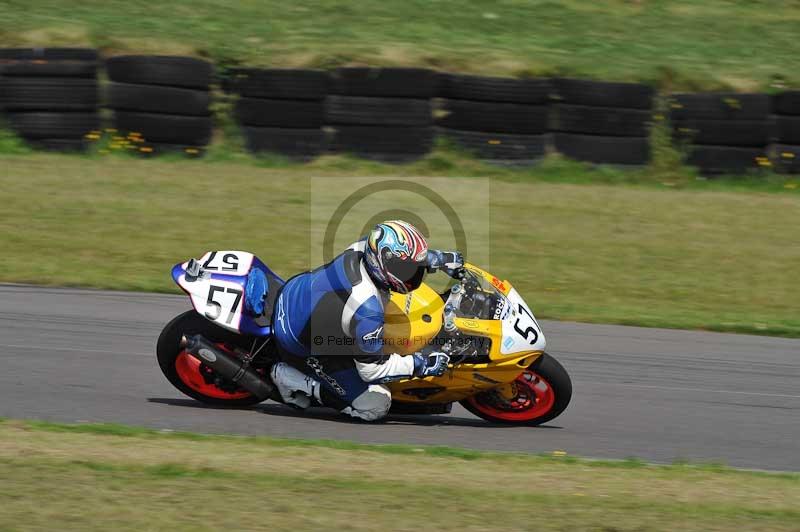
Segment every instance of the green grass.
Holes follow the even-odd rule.
[[[209,57],[222,64],[330,67],[345,64],[414,65],[486,74],[536,75],[560,73],[606,79],[653,81],[668,89],[716,88],[721,87],[749,90],[800,84],[800,58],[797,41],[800,12],[796,1],[711,0],[707,1],[601,0],[590,2],[579,0],[506,0],[489,3],[477,0],[363,0],[356,2],[305,1],[301,3],[270,0],[223,2],[216,0],[176,0],[160,3],[115,0],[37,1],[5,0],[0,11],[0,46],[92,45],[111,53],[130,52],[190,54]]]
[[[572,457],[522,455],[412,446],[348,445],[317,441],[170,433],[121,426],[73,425],[3,420],[0,429],[0,530],[64,529],[69,530],[257,530],[340,529],[351,530],[478,530],[495,529],[530,530],[793,530],[800,516],[800,478],[797,474],[738,471],[720,466],[650,465],[637,461],[590,461]],[[367,499],[371,510],[357,511]]]
[[[325,158],[313,164],[272,167],[227,162],[143,160],[110,156],[92,158],[51,155],[4,156],[0,179],[5,204],[0,219],[0,281],[172,292],[178,292],[168,275],[171,265],[211,249],[252,250],[284,277],[321,262],[319,241],[336,193],[346,194],[350,175],[408,176],[427,175],[423,181],[446,191],[448,201],[458,208],[467,227],[472,261],[511,281],[543,318],[800,336],[800,285],[796,271],[800,260],[800,237],[794,228],[800,218],[800,191],[766,184],[737,185],[688,182],[681,188],[652,183],[646,185],[567,183],[557,181],[567,171],[558,160],[524,179],[508,175],[488,182],[475,177],[433,177],[452,170],[437,171],[430,160],[407,166],[366,165],[344,158]],[[381,196],[351,212],[337,234],[335,249],[342,249],[372,215],[387,207],[410,208],[432,222],[432,245],[448,246],[436,209],[412,196]],[[474,166],[473,172],[493,176],[493,172]]]

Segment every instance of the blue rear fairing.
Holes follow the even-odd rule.
[[[268,267],[258,257],[254,257],[247,275],[232,275],[207,272],[208,278],[236,283],[241,286],[244,292],[244,311],[239,326],[239,330],[242,334],[257,336],[267,336],[271,334],[270,322],[276,295],[284,281]],[[179,280],[185,275],[184,263],[178,263],[172,269],[171,274],[174,281],[180,286]]]

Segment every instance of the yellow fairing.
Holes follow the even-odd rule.
[[[419,351],[437,335],[442,327],[444,302],[438,293],[423,283],[418,289],[408,294],[393,293],[385,309],[384,342],[384,352],[388,354],[392,353],[409,354]]]
[[[489,352],[490,363],[472,364],[459,364],[446,372],[443,376],[403,380],[387,384],[392,392],[393,400],[420,403],[445,403],[459,401],[480,392],[511,382],[543,353],[539,351],[502,355],[499,350],[502,334],[501,322],[494,320],[484,320],[465,318],[455,318],[455,324],[463,334],[487,337],[492,340]],[[410,354],[421,350],[438,334],[443,324],[443,313],[444,303],[440,295],[424,283],[416,290],[407,295],[393,293],[385,309],[384,353]],[[511,289],[508,281],[501,281],[487,272],[471,265],[466,266],[485,278],[502,292],[506,293]]]
[[[429,403],[435,404],[459,401],[482,391],[488,390],[512,381],[526,368],[540,356],[542,352],[532,352],[523,355],[517,354],[502,361],[479,364],[461,364],[449,370],[442,377],[430,377],[423,379],[403,380],[388,384],[391,391],[393,400],[402,402]]]

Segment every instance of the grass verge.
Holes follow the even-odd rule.
[[[190,54],[209,57],[222,64],[329,67],[344,64],[415,65],[486,74],[570,74],[606,79],[654,81],[664,88],[688,89],[730,87],[747,90],[800,83],[800,61],[795,40],[800,17],[796,2],[756,2],[745,0],[671,1],[649,0],[608,0],[502,1],[456,0],[363,0],[355,4],[312,0],[298,4],[271,0],[225,3],[212,0],[177,0],[160,4],[116,0],[38,1],[6,0],[0,13],[0,46],[91,45],[113,52]]]
[[[490,231],[482,242],[473,242],[473,248],[490,250],[489,270],[510,280],[532,304],[538,316],[557,319],[800,336],[800,289],[795,268],[800,261],[800,238],[794,228],[800,216],[800,193],[762,183],[738,192],[735,185],[703,184],[682,189],[661,185],[578,184],[558,182],[558,168],[552,181],[532,175],[530,180],[493,178],[488,199],[473,195],[474,178],[425,178],[445,182],[453,205],[484,205],[490,212]],[[375,166],[342,158],[296,166],[264,167],[227,162],[141,160],[122,157],[88,158],[52,155],[4,156],[0,179],[5,204],[0,219],[0,281],[170,292],[177,292],[169,277],[170,265],[210,249],[243,249],[255,252],[284,277],[309,267],[315,206],[311,203],[310,175],[329,176],[331,186],[350,174],[396,176],[437,175],[430,162],[398,167]],[[423,218],[432,207],[395,197],[386,199],[390,205],[413,209]],[[354,238],[364,221],[355,214],[352,223],[341,226],[341,239]]]
[[[633,460],[618,462],[589,461],[569,457],[535,456],[396,445],[384,446],[266,438],[172,434],[115,425],[76,425],[0,420],[0,529],[29,530],[57,527],[72,530],[218,530],[224,528],[286,530],[310,529],[477,530],[495,529],[532,530],[675,530],[792,530],[800,516],[800,475],[747,472],[716,466],[652,466]]]

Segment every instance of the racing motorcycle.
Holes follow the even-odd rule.
[[[449,414],[454,401],[484,420],[507,424],[538,425],[556,418],[568,406],[572,393],[571,378],[560,363],[545,352],[545,337],[533,313],[512,285],[467,262],[448,288],[442,295],[426,284],[407,294],[392,293],[385,309],[384,346],[385,353],[444,352],[450,356],[450,364],[444,376],[406,379],[387,384],[392,392],[392,414]],[[203,403],[219,406],[254,405],[268,399],[282,401],[270,377],[270,367],[280,359],[271,332],[271,320],[275,298],[284,281],[253,254],[241,251],[214,251],[172,267],[173,279],[190,298],[194,309],[175,317],[164,328],[157,342],[157,358],[163,374],[179,391]]]

